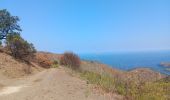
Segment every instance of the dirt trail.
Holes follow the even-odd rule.
[[[0,80],[0,86],[1,84],[0,93],[0,100],[116,100],[118,99],[117,96],[113,97],[111,97],[108,95],[103,95],[96,92],[96,93],[92,91],[92,89],[86,83],[86,81],[80,79],[80,78],[72,76],[67,72],[66,72],[64,68],[61,67],[56,69],[51,69],[45,70],[36,74],[31,76],[18,79],[12,79]]]

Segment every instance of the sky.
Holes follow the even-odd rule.
[[[19,16],[20,20],[19,24],[23,30],[21,34],[25,39],[34,44],[37,50],[41,51],[45,51],[58,53],[62,53],[66,51],[72,51],[78,53],[94,53],[115,52],[138,51],[149,51],[170,50],[170,0],[11,0],[0,0],[0,9],[7,9],[11,14],[15,16]]]

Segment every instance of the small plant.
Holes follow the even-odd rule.
[[[57,60],[55,60],[54,59],[53,64],[58,65],[59,64]]]
[[[59,64],[57,60],[54,60],[52,66],[52,68],[58,68],[59,66]]]
[[[75,54],[71,52],[67,52],[63,54],[63,55],[60,59],[60,64],[63,65],[70,67],[73,69],[79,69],[81,62],[80,58]]]

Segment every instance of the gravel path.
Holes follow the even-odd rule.
[[[31,76],[25,77],[18,79],[12,79],[0,80],[0,87],[1,85],[0,92],[0,100],[116,100],[118,99],[117,96],[113,97],[114,96],[110,97],[109,95],[103,95],[97,92],[95,94],[94,90],[93,92],[89,85],[86,84],[86,81],[80,79],[80,78],[70,75],[64,68],[60,67],[55,69],[54,68],[46,70],[43,71]]]

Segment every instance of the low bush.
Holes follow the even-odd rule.
[[[56,59],[55,61],[54,59],[53,64],[58,65],[59,63]]]
[[[71,52],[67,52],[65,53],[64,53],[62,57],[60,59],[60,64],[66,66],[73,68],[71,69],[77,69],[75,70],[79,69],[80,65],[81,65],[81,61],[79,57],[75,54]]]
[[[33,45],[34,44],[29,43],[21,37],[19,33],[14,33],[16,34],[9,35],[7,36],[6,43],[6,48],[10,51],[12,56],[18,59],[19,59],[29,62],[32,57],[33,59],[34,55],[34,54],[36,51]]]
[[[52,68],[58,68],[59,66],[59,64],[57,60],[54,60],[52,66]]]
[[[37,53],[35,62],[39,64],[41,67],[46,68],[50,68],[53,64],[54,63],[50,60],[44,55],[38,55]]]

